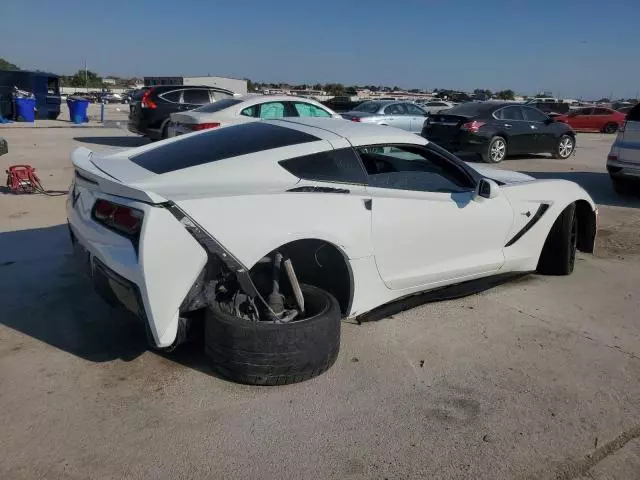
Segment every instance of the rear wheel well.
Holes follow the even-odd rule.
[[[327,241],[315,239],[303,239],[291,242],[281,246],[269,253],[266,257],[272,257],[277,252],[281,253],[285,259],[290,258],[299,282],[318,287],[332,294],[338,302],[342,314],[346,316],[350,310],[352,301],[353,285],[352,273],[346,256],[339,248]],[[259,262],[250,270],[255,283],[259,283],[258,273],[265,266],[265,262]]]
[[[576,203],[576,214],[578,222],[578,231],[577,246],[578,250],[589,253],[593,253],[594,250],[597,225],[596,215],[590,203],[585,200],[578,200]]]

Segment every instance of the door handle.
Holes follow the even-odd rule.
[[[510,124],[505,123],[504,125],[505,126],[503,127],[510,128],[513,126]]]
[[[365,209],[370,211],[372,208],[372,199],[364,199],[363,201]]]
[[[529,126],[532,128],[530,129],[534,129],[534,130],[538,128],[534,125]]]

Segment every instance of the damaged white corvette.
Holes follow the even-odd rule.
[[[421,137],[396,129],[337,120],[312,118],[264,121],[196,133],[130,150],[100,154],[81,147],[71,153],[76,175],[68,199],[67,212],[74,249],[102,296],[113,304],[121,304],[142,319],[153,347],[171,349],[185,340],[193,323],[204,320],[205,349],[215,369],[231,379],[250,384],[284,384],[308,379],[328,369],[338,355],[341,319],[373,315],[382,305],[412,305],[412,299],[463,295],[515,274],[531,272],[563,276],[573,271],[576,251],[593,252],[597,225],[597,208],[588,194],[576,184],[560,180],[535,180],[528,176],[482,166],[473,168]]]

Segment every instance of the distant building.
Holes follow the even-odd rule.
[[[102,79],[103,84],[110,85],[115,85],[116,83],[116,79],[108,77],[106,77]]]
[[[144,77],[144,86],[196,85],[200,85],[217,87],[229,90],[235,93],[243,94],[247,94],[247,81],[242,79],[215,76],[197,77],[185,77],[179,76],[171,77],[168,76],[164,77]]]

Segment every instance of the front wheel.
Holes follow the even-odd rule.
[[[609,123],[605,125],[604,129],[604,133],[609,134],[613,134],[617,132],[618,128],[617,124],[613,123]]]
[[[574,269],[577,245],[578,227],[576,212],[576,206],[574,202],[565,209],[556,220],[553,225],[544,244],[537,268],[538,273],[548,275],[568,275],[572,273]]]
[[[488,145],[487,149],[482,155],[482,159],[487,163],[498,163],[502,161],[506,157],[507,151],[507,145],[506,140],[502,137],[497,136],[492,138]]]
[[[556,148],[553,154],[554,158],[565,159],[569,158],[574,151],[575,147],[575,142],[574,138],[569,135],[564,134],[566,135],[562,135],[558,141]]]

